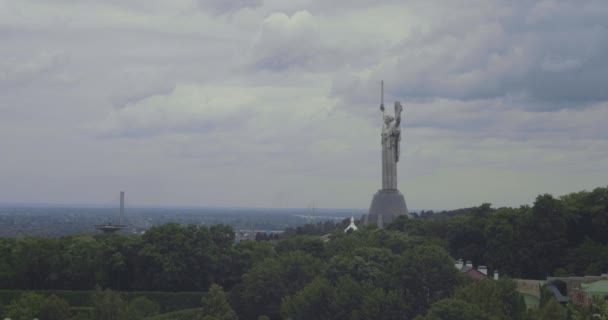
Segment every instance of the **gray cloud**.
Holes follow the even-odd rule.
[[[263,4],[264,0],[236,0],[232,1],[216,0],[196,0],[199,5],[204,9],[209,9],[215,14],[221,14],[234,13],[247,8],[255,8],[259,7]]]
[[[23,85],[33,81],[39,80],[47,76],[53,77],[56,74],[52,73],[59,67],[67,62],[67,55],[57,52],[42,51],[34,54],[30,53],[25,54],[23,53],[0,53],[0,83],[2,86],[0,89],[15,86]],[[55,77],[56,80],[62,80],[58,77]]]
[[[608,67],[601,62],[608,53],[608,30],[604,22],[596,19],[608,10],[606,2],[543,2],[532,8],[513,1],[507,5],[497,1],[495,6],[483,6],[474,14],[448,5],[440,10],[450,11],[450,18],[430,24],[427,30],[414,32],[391,50],[393,54],[372,67],[372,73],[359,77],[358,92],[367,92],[366,87],[372,86],[382,78],[387,79],[388,89],[395,95],[409,99],[440,98],[467,100],[501,97],[525,97],[529,102],[526,108],[541,110],[584,107],[592,103],[608,99],[608,92],[603,88],[602,79],[608,78]],[[572,9],[582,7],[582,13],[567,15]],[[340,92],[340,83],[334,87],[337,94],[347,95],[349,91]],[[543,6],[550,7],[549,14],[542,10]],[[584,19],[584,13],[592,18]],[[560,13],[552,16],[551,11]]]
[[[361,17],[360,14],[352,14],[342,18],[342,22],[337,22],[334,17],[321,15],[312,15],[308,10],[298,10],[291,14],[280,12],[273,13],[264,19],[253,42],[249,55],[250,63],[254,70],[281,72],[291,69],[300,72],[331,73],[350,68],[373,63],[377,60],[381,46],[386,44],[388,40],[383,37],[373,37],[378,31],[374,32],[361,28],[354,28]],[[379,17],[371,19],[374,23]]]
[[[606,72],[608,8],[605,1],[489,1],[485,0],[433,1],[341,1],[331,3],[313,0],[279,1],[119,1],[0,1],[0,96],[0,148],[2,155],[0,201],[103,202],[104,195],[120,188],[130,190],[135,204],[154,204],[269,206],[280,205],[303,206],[315,199],[319,206],[366,207],[379,184],[379,80],[386,80],[385,101],[404,100],[403,152],[399,170],[401,188],[412,208],[454,208],[488,201],[505,206],[530,202],[537,193],[561,193],[605,185],[608,159],[608,133],[603,119],[607,119]]]

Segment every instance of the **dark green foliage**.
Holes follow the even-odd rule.
[[[129,320],[137,320],[142,319],[146,317],[153,316],[159,313],[160,307],[158,304],[149,299],[144,296],[139,296],[129,302],[128,306]]]
[[[587,237],[579,247],[570,250],[569,254],[567,257],[565,267],[567,271],[564,271],[568,274],[598,275],[604,273],[608,270],[608,246],[595,241]]]
[[[210,288],[209,292],[202,298],[201,303],[202,304],[201,317],[202,320],[236,320],[237,318],[235,313],[229,304],[225,294],[223,290],[220,286],[213,284]]]
[[[382,320],[401,319],[406,319],[411,318],[415,311],[415,310],[410,307],[403,292],[399,290],[386,290],[379,288],[375,288],[367,292],[364,296],[362,305],[360,309],[351,314],[351,318],[356,319]]]
[[[200,301],[202,294],[201,292],[158,292],[132,291],[130,292],[120,292],[125,300],[131,302],[139,297],[144,297],[159,306],[159,313],[165,313],[182,309],[186,309],[200,306]],[[96,291],[72,291],[62,290],[40,291],[10,290],[0,290],[0,305],[7,305],[13,300],[18,298],[25,293],[35,293],[45,297],[53,295],[65,300],[71,307],[70,309],[73,310],[77,307],[81,307],[87,310],[93,303],[93,298]]]
[[[423,314],[430,306],[434,302],[441,299],[448,298],[451,294],[454,288],[460,284],[460,276],[453,265],[453,261],[443,249],[435,246],[421,246],[412,250],[406,251],[392,266],[393,279],[390,285],[393,290],[406,289],[406,298],[412,307],[412,315]]]
[[[72,315],[72,319],[70,320],[90,320],[94,318],[94,308],[92,307],[70,307],[70,312]]]
[[[158,313],[165,313],[177,310],[193,308],[200,305],[201,292],[151,292],[139,291],[137,292],[121,292],[127,301],[131,301],[131,302],[139,297],[144,297],[160,307]]]
[[[324,277],[319,277],[296,294],[283,299],[282,310],[283,317],[297,319],[410,319],[425,312],[430,304],[442,298],[449,297],[454,287],[460,283],[460,278],[453,266],[453,261],[442,248],[432,245],[426,244],[420,239],[395,232],[371,228],[365,228],[350,235],[344,236],[337,235],[328,244],[330,251],[338,253],[328,260]]]
[[[473,304],[457,299],[445,299],[437,302],[432,305],[428,313],[425,317],[417,317],[416,320],[495,320],[496,318],[489,313],[483,312],[480,308]]]
[[[343,277],[334,286],[326,278],[318,278],[313,281],[295,295],[284,298],[281,308],[283,317],[289,319],[298,320],[315,319],[334,320],[345,319],[400,319],[410,313],[409,306],[404,300],[402,292],[396,291],[387,291],[369,284],[361,284],[347,277]]]
[[[332,305],[335,300],[336,291],[325,278],[317,278],[310,283],[296,294],[284,298],[281,307],[281,311],[283,317],[295,320],[318,319],[334,319],[333,315],[336,313],[335,307]]]
[[[248,260],[242,261],[244,265],[230,266],[233,259],[237,260],[239,253],[234,248],[234,234],[231,227],[222,225],[203,226],[168,224],[151,228],[142,236],[129,236],[104,234],[68,236],[60,238],[37,238],[27,237],[15,239],[0,239],[0,287],[8,289],[51,290],[63,289],[72,290],[91,290],[98,286],[115,290],[159,290],[180,291],[207,290],[210,283],[215,282],[229,288],[240,281],[240,276],[250,264]]]
[[[267,259],[256,265],[248,272],[243,277],[243,282],[234,288],[231,295],[233,304],[239,315],[243,315],[249,317],[256,317],[262,315],[268,316],[272,319],[279,319],[280,304],[283,297],[293,294],[301,289],[322,271],[322,264],[321,260],[300,251],[296,251],[287,253],[283,255]]]
[[[171,312],[150,317],[145,318],[145,320],[193,320],[198,319],[201,313],[201,308],[190,308],[192,309],[187,309],[176,311]]]
[[[14,249],[16,246],[17,239],[6,238],[4,239],[0,239],[0,288],[12,288],[16,286],[16,277],[18,272],[15,268],[15,261],[16,257],[14,253]]]
[[[137,283],[138,286],[145,287],[155,290],[186,290],[205,289],[214,281],[221,282],[228,277],[224,274],[226,270],[222,266],[223,262],[228,260],[223,256],[231,251],[234,240],[234,233],[230,227],[224,226],[199,227],[192,225],[186,227],[171,223],[149,229],[142,237],[143,245],[138,255],[142,262],[140,271],[144,275],[145,283]]]
[[[516,290],[516,285],[513,281],[506,279],[502,279],[498,281],[475,281],[464,287],[458,289],[454,294],[454,298],[462,300],[477,306],[481,310],[492,315],[498,320],[525,320],[526,314],[526,307],[523,298]]]
[[[499,269],[501,273],[511,275],[518,275],[523,271],[519,268],[520,262],[518,258],[520,250],[516,247],[520,239],[520,234],[521,230],[517,227],[523,224],[522,220],[522,215],[516,210],[508,208],[501,208],[489,216],[484,230],[486,241],[486,251],[484,255],[484,260],[477,262],[480,263],[484,262],[489,266],[495,269]]]
[[[335,281],[344,276],[348,276],[356,281],[363,282],[368,282],[379,285],[389,282],[387,278],[391,262],[397,258],[390,250],[371,247],[362,247],[354,250],[350,253],[334,256],[329,260],[326,274],[330,280]]]
[[[547,301],[544,306],[537,310],[532,311],[530,317],[531,320],[565,320],[569,319],[568,314],[568,310],[557,301],[554,298]]]
[[[128,314],[127,303],[123,299],[119,293],[107,289],[105,290],[97,290],[94,295],[93,303],[94,311],[94,320],[128,320]]]
[[[312,255],[316,257],[321,258],[325,256],[325,247],[323,241],[317,236],[295,236],[295,237],[282,241],[277,244],[276,249],[277,253],[282,253],[299,250]]]
[[[60,298],[55,295],[51,295],[46,298],[40,309],[40,318],[43,320],[65,320],[71,318],[71,313],[69,305],[65,299]]]
[[[492,209],[487,203],[477,207],[441,213],[425,213],[423,218],[415,219],[400,217],[386,228],[390,230],[396,230],[412,235],[420,236],[433,243],[445,247],[453,258],[473,261],[475,265],[487,265],[490,271],[499,270],[501,274],[519,278],[542,279],[551,275],[574,275],[599,274],[608,270],[608,232],[604,231],[608,229],[608,188],[597,188],[591,192],[584,191],[570,194],[557,198],[547,194],[538,196],[532,206]]]
[[[14,320],[29,320],[40,317],[41,308],[45,301],[44,296],[34,293],[23,293],[22,295],[15,299],[6,307],[5,316]]]
[[[478,261],[482,261],[484,253],[486,249],[486,239],[484,235],[484,228],[491,210],[489,204],[483,204],[479,207],[473,208],[468,216],[457,216],[449,219],[448,225],[447,238],[449,246],[449,252],[456,257],[466,257],[467,260]]]
[[[33,238],[27,237],[18,240],[12,252],[14,258],[12,265],[15,271],[16,281],[24,289],[37,289],[52,286],[55,279],[57,279],[60,264],[60,254],[58,242],[52,240],[41,238]]]

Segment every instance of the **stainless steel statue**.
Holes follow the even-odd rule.
[[[395,113],[394,117],[385,113],[385,109],[383,104],[381,104],[380,108],[383,114],[384,124],[381,135],[382,155],[382,189],[397,189],[397,167],[396,165],[399,160],[400,150],[401,131],[399,126],[401,121],[401,113],[404,109],[397,100],[394,105]]]
[[[382,166],[382,189],[375,194],[368,214],[363,217],[365,225],[372,223],[381,227],[385,224],[390,222],[400,215],[409,215],[404,197],[399,191],[397,187],[397,166],[400,156],[400,149],[401,131],[400,127],[403,108],[400,102],[396,101],[394,105],[394,116],[387,114],[384,106],[383,91],[383,82],[381,82],[381,100],[380,109],[383,115],[383,126],[381,134],[381,140],[382,152],[381,156]]]

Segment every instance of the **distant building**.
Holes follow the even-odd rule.
[[[516,290],[523,296],[527,309],[538,309],[540,304],[541,292],[541,288],[546,282],[542,280],[526,279],[512,279],[516,285]]]
[[[580,305],[587,305],[590,303],[594,296],[602,296],[602,286],[608,286],[608,274],[603,274],[598,276],[584,276],[562,277],[547,277],[548,288],[553,291],[550,285],[555,284],[560,282],[565,284],[565,290],[570,302]],[[556,293],[556,298],[561,302],[566,300],[560,297]],[[603,296],[604,297],[608,296],[608,289]]]
[[[237,230],[233,233],[235,233],[235,243],[239,243],[244,240],[256,240],[256,235],[258,235],[262,234],[268,236],[268,240],[275,241],[273,239],[285,231],[281,230],[256,230],[252,229],[250,230]]]
[[[600,297],[598,298],[606,299],[608,296],[608,280],[600,280],[590,283],[581,283],[579,287],[571,290],[570,295],[572,302],[578,305],[588,305],[592,304],[593,298]]]
[[[486,266],[479,265],[476,270],[473,266],[472,260],[466,261],[466,265],[461,258],[455,262],[455,267],[462,273],[474,280],[482,280],[491,279],[488,276],[488,271]],[[495,276],[496,280],[498,278],[498,274],[496,271]]]
[[[349,231],[352,232],[358,230],[358,228],[355,224],[355,222],[354,217],[351,217],[349,226],[344,230],[345,233],[349,233]]]

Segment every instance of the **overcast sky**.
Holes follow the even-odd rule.
[[[399,187],[411,209],[459,208],[489,202],[496,206],[516,206],[533,202],[538,193],[558,195],[608,185],[608,0],[539,1],[457,0],[433,1],[287,0],[0,0],[0,202],[30,202],[112,204],[118,200],[118,190],[126,191],[129,204],[164,205],[303,207],[367,208],[381,185],[379,83],[384,78],[386,102],[401,101],[404,107],[402,154],[398,165]]]

